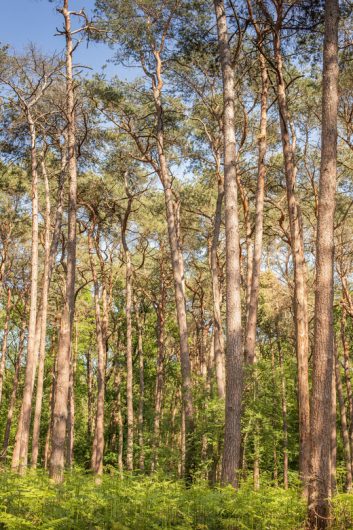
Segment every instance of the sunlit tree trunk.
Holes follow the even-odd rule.
[[[18,351],[16,360],[14,376],[12,384],[12,390],[8,408],[6,425],[4,437],[3,448],[1,455],[2,460],[6,458],[10,437],[11,429],[13,418],[14,411],[16,403],[17,393],[18,386],[21,368],[21,364],[23,355],[25,336],[26,326],[26,322],[24,319],[21,329],[19,339]]]
[[[139,397],[138,420],[138,429],[139,451],[139,467],[142,472],[145,467],[144,437],[144,408],[145,392],[144,369],[143,337],[143,328],[141,320],[140,309],[136,303],[135,306],[135,313],[138,336],[138,345],[137,345],[139,364]]]
[[[216,207],[213,224],[213,231],[210,252],[210,260],[212,284],[213,302],[213,314],[214,330],[213,334],[214,344],[214,353],[215,369],[218,395],[222,400],[225,396],[225,377],[224,354],[224,339],[221,312],[221,301],[222,297],[220,283],[219,279],[218,250],[222,217],[222,206],[224,198],[224,180],[220,169],[221,162],[218,156],[216,162],[217,182],[217,198]]]
[[[126,450],[126,466],[128,471],[133,470],[134,462],[134,454],[133,450],[134,442],[134,419],[133,396],[133,367],[132,334],[132,266],[130,253],[126,237],[127,223],[131,209],[132,199],[130,196],[127,207],[124,215],[121,219],[121,228],[122,242],[125,264],[125,281],[126,295],[125,302],[126,324],[126,359],[127,373],[126,380],[127,402],[127,427]]]
[[[68,400],[68,409],[67,432],[67,443],[66,460],[67,466],[70,470],[72,468],[74,460],[74,448],[75,426],[75,382],[76,364],[78,348],[78,343],[77,326],[76,324],[75,335],[75,348],[72,348],[71,352],[70,367],[69,393]]]
[[[75,101],[72,58],[74,48],[72,39],[70,13],[68,6],[69,0],[63,0],[63,7],[61,11],[63,15],[65,24],[66,50],[66,88],[68,164],[69,190],[68,221],[66,291],[60,329],[57,359],[57,383],[55,387],[54,402],[54,411],[52,435],[52,447],[50,459],[50,477],[60,483],[63,479],[65,452],[66,427],[68,412],[68,401],[70,370],[70,353],[75,306],[76,244],[76,219],[77,197],[77,171],[75,125]]]
[[[160,292],[160,301],[156,304],[157,322],[156,330],[157,334],[158,353],[157,362],[157,369],[155,389],[155,402],[154,411],[153,434],[153,452],[151,468],[152,472],[156,470],[158,466],[158,456],[160,440],[160,424],[161,420],[162,404],[164,381],[164,370],[165,348],[165,302],[166,294],[163,274],[161,275]]]
[[[331,423],[328,419],[332,413],[332,383],[334,338],[333,329],[333,299],[334,251],[334,220],[337,166],[337,122],[338,100],[338,23],[339,13],[338,0],[325,0],[325,30],[323,60],[322,125],[320,178],[319,187],[318,221],[316,247],[316,274],[315,297],[313,370],[311,417],[311,475],[309,492],[308,515],[310,528],[322,529],[328,527],[329,505],[329,498],[331,483],[330,463],[331,457]]]
[[[47,326],[48,298],[50,285],[61,231],[63,208],[66,162],[65,145],[62,156],[60,178],[59,179],[58,200],[56,209],[54,229],[51,237],[51,211],[49,182],[44,158],[41,163],[42,175],[44,180],[46,204],[45,213],[44,263],[43,280],[40,308],[37,320],[37,332],[40,337],[39,344],[39,358],[37,380],[36,398],[33,427],[32,442],[32,453],[31,464],[32,468],[36,468],[38,459],[39,449],[39,441],[43,394],[43,390],[45,359],[46,336]]]
[[[308,350],[309,346],[308,331],[306,269],[300,210],[296,195],[296,169],[294,157],[294,146],[290,136],[290,128],[286,92],[286,86],[283,74],[283,62],[281,50],[281,40],[280,36],[283,13],[283,5],[280,1],[278,9],[278,18],[274,34],[274,50],[277,73],[277,89],[280,123],[286,182],[292,256],[294,269],[294,311],[296,346],[298,370],[298,394],[300,451],[299,458],[299,469],[303,484],[304,493],[306,496],[309,471],[310,447],[310,413],[308,367]]]
[[[103,471],[104,443],[104,410],[105,388],[105,376],[106,354],[105,348],[106,346],[102,322],[100,302],[100,291],[94,258],[94,247],[92,237],[92,231],[94,227],[88,231],[88,240],[90,261],[94,290],[95,315],[96,329],[96,337],[98,357],[97,382],[97,404],[92,451],[91,468],[96,475],[101,475]]]
[[[283,354],[281,346],[279,337],[277,337],[278,352],[279,358],[279,362],[281,381],[281,391],[282,413],[282,419],[283,441],[283,484],[285,489],[288,489],[288,430],[287,407],[287,398],[286,383],[284,367]]]
[[[225,213],[226,249],[226,313],[227,335],[226,358],[226,393],[225,416],[225,428],[222,471],[222,483],[238,485],[238,471],[240,464],[241,442],[241,420],[243,376],[243,358],[241,318],[239,242],[239,226],[237,205],[236,162],[235,120],[234,109],[235,94],[234,81],[234,66],[232,62],[225,9],[223,0],[214,0],[214,5],[217,23],[218,41],[223,81],[224,112],[223,117],[224,157]]]
[[[0,403],[1,405],[3,390],[3,385],[5,376],[5,372],[7,351],[8,338],[10,318],[11,317],[12,295],[12,291],[10,287],[7,287],[7,297],[6,306],[5,321],[3,329],[2,342],[1,354],[0,369]]]
[[[346,471],[346,487],[347,491],[352,491],[352,475],[351,452],[349,433],[347,423],[347,413],[343,390],[343,389],[340,371],[338,354],[336,346],[334,350],[335,360],[335,365],[336,387],[340,413],[341,423],[341,427],[343,446],[344,456]]]
[[[258,58],[260,67],[261,77],[261,98],[260,121],[260,127],[258,141],[258,171],[256,197],[255,222],[255,229],[251,283],[247,320],[246,323],[245,356],[248,363],[252,364],[255,359],[256,332],[260,279],[263,231],[264,204],[265,192],[265,179],[266,171],[265,158],[267,147],[267,122],[268,76],[266,62],[262,49],[262,41],[263,37],[257,28],[258,36],[258,45],[260,50]]]
[[[37,308],[38,278],[38,184],[37,161],[36,136],[35,124],[30,114],[27,117],[30,129],[31,143],[32,203],[32,236],[31,259],[31,277],[30,300],[30,308],[28,332],[27,357],[23,395],[12,460],[12,469],[24,472],[27,466],[29,437],[31,414],[34,373],[36,365],[35,352],[36,330]]]
[[[179,223],[177,213],[177,206],[172,188],[172,181],[168,167],[164,145],[164,118],[162,101],[161,97],[162,93],[163,81],[161,75],[162,65],[160,54],[156,53],[156,76],[157,80],[153,80],[153,94],[157,117],[157,129],[156,134],[159,165],[158,172],[164,191],[167,224],[174,282],[177,319],[178,324],[180,345],[180,355],[182,382],[182,398],[185,420],[185,438],[186,442],[185,451],[185,478],[190,481],[194,465],[194,411],[192,389],[192,379],[188,339],[188,330],[186,310],[185,284],[184,275],[184,260],[180,243],[179,230]]]

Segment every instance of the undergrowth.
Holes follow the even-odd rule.
[[[171,480],[162,476],[127,476],[123,478],[106,474],[98,485],[92,476],[74,472],[67,475],[64,484],[59,486],[53,484],[43,472],[28,472],[23,478],[7,472],[0,473],[0,526],[5,529],[87,529],[136,530],[170,529],[181,530],[294,530],[302,528],[305,515],[305,505],[296,489],[288,490],[267,486],[255,493],[250,483],[246,483],[236,492],[231,488],[210,488],[205,482],[198,482],[188,489],[181,481]],[[336,497],[333,503],[333,529],[353,528],[353,495],[341,494]]]

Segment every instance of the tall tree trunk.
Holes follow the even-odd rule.
[[[90,262],[94,288],[95,315],[96,329],[96,337],[98,356],[97,383],[97,407],[96,412],[91,464],[92,471],[97,475],[101,475],[103,471],[104,443],[104,410],[105,388],[106,344],[103,329],[100,302],[100,291],[96,269],[93,258],[94,254],[94,249],[91,229],[88,233],[88,238]]]
[[[40,315],[37,317],[40,318],[40,328],[39,332],[40,336],[39,357],[36,400],[35,406],[32,441],[32,452],[31,467],[36,469],[39,449],[40,420],[41,414],[43,391],[44,368],[45,358],[46,335],[47,321],[48,299],[50,276],[49,266],[50,252],[51,212],[49,183],[44,160],[42,160],[41,165],[45,188],[45,225],[44,248],[44,263],[43,282]]]
[[[50,460],[50,477],[59,483],[63,480],[65,449],[66,426],[68,413],[68,400],[70,369],[70,353],[75,306],[76,243],[76,219],[77,197],[77,171],[75,125],[75,101],[72,58],[74,52],[71,28],[70,12],[68,8],[68,0],[63,0],[63,7],[61,11],[63,15],[65,23],[66,49],[66,87],[68,164],[69,188],[68,223],[66,288],[65,299],[61,321],[57,359],[57,383],[55,387],[53,428],[52,433],[52,448]]]
[[[27,117],[29,125],[31,140],[31,162],[32,184],[32,235],[31,258],[31,277],[30,300],[30,307],[27,350],[27,358],[23,396],[12,460],[12,469],[24,472],[27,466],[29,437],[33,388],[34,373],[36,365],[35,351],[36,333],[37,305],[38,281],[38,184],[37,161],[36,138],[36,129],[32,118],[29,113]]]
[[[92,371],[91,352],[88,347],[86,354],[86,367],[87,373],[86,371],[87,394],[87,441],[89,445],[91,445],[92,429],[92,404],[93,400],[92,393]]]
[[[135,309],[136,321],[138,336],[138,348],[139,368],[139,398],[138,421],[138,430],[139,452],[139,467],[142,472],[145,467],[144,437],[144,401],[145,397],[144,394],[145,390],[144,373],[144,364],[143,341],[143,330],[140,313],[140,309],[138,305],[139,304],[135,304]]]
[[[256,197],[255,230],[252,271],[250,296],[246,326],[245,353],[245,357],[248,363],[253,364],[255,359],[256,330],[260,277],[262,247],[265,183],[266,167],[265,162],[265,158],[267,147],[267,110],[268,88],[268,76],[265,58],[262,52],[261,35],[258,40],[260,48],[259,59],[262,86],[261,93],[260,127],[259,136],[258,159],[258,173]]]
[[[1,353],[0,370],[0,405],[2,401],[3,386],[5,375],[7,348],[9,328],[10,316],[11,316],[12,296],[12,292],[10,287],[8,287],[7,292],[6,313],[4,326],[3,331],[3,336]]]
[[[67,467],[71,470],[73,465],[74,459],[74,446],[75,424],[75,383],[76,363],[78,348],[78,343],[77,326],[76,324],[75,335],[75,348],[71,350],[70,369],[69,389],[68,402],[68,409],[67,432],[67,452],[66,457]]]
[[[337,348],[335,347],[334,351],[335,359],[335,366],[336,386],[339,405],[341,422],[341,430],[342,434],[343,448],[346,471],[346,488],[348,492],[352,490],[352,473],[351,454],[351,450],[349,434],[347,423],[347,414],[341,378]]]
[[[223,90],[224,110],[223,119],[224,153],[225,209],[226,241],[226,313],[227,333],[226,366],[225,428],[222,469],[222,483],[238,485],[238,472],[240,465],[241,443],[241,423],[243,376],[243,363],[240,289],[241,291],[239,248],[239,228],[237,198],[236,169],[235,109],[234,66],[232,62],[224,3],[224,0],[214,0],[214,5],[217,22],[218,41],[223,81]]]
[[[132,471],[134,462],[133,456],[134,432],[134,419],[133,396],[133,362],[132,339],[132,267],[131,258],[126,238],[126,232],[128,219],[131,209],[132,200],[130,196],[125,216],[121,221],[121,228],[122,240],[126,270],[125,271],[126,293],[125,307],[126,319],[126,358],[127,374],[126,389],[127,393],[126,397],[127,401],[127,428],[126,451],[126,466],[128,471]]]
[[[32,439],[32,453],[31,464],[32,468],[36,468],[38,459],[39,449],[39,440],[42,406],[44,375],[47,320],[49,290],[54,267],[57,250],[61,232],[63,208],[64,196],[64,187],[67,158],[65,152],[65,143],[62,151],[61,168],[59,180],[58,199],[56,209],[54,229],[51,237],[51,216],[50,191],[45,162],[43,159],[41,164],[45,187],[46,199],[45,230],[45,241],[44,248],[45,252],[44,263],[43,282],[39,314],[37,318],[37,332],[40,337],[39,344],[39,358],[37,380],[37,386]]]
[[[316,248],[316,279],[315,294],[314,339],[311,429],[311,476],[309,494],[308,515],[311,528],[326,528],[328,524],[330,487],[331,483],[330,462],[331,423],[328,419],[332,413],[332,382],[334,338],[333,333],[333,285],[334,263],[334,221],[337,163],[337,122],[338,100],[338,23],[339,13],[338,0],[325,0],[325,30],[323,60],[322,125],[318,220]]]
[[[288,431],[287,408],[287,401],[286,382],[284,368],[283,358],[283,354],[278,333],[279,330],[277,328],[277,342],[279,358],[279,362],[281,381],[281,391],[282,413],[282,419],[283,441],[283,479],[284,489],[288,489]]]
[[[117,451],[118,461],[118,467],[120,474],[123,470],[123,426],[121,410],[121,374],[119,366],[117,360],[114,372],[115,370],[114,381],[114,388],[116,393],[114,402],[113,406],[112,419],[112,426],[111,449],[113,451]]]
[[[177,319],[179,332],[182,385],[182,398],[185,420],[185,477],[188,482],[191,478],[194,465],[194,454],[195,450],[194,439],[194,411],[192,389],[192,377],[189,350],[184,273],[184,260],[181,247],[179,233],[179,222],[177,212],[177,207],[172,188],[172,181],[167,162],[164,145],[164,116],[161,96],[162,96],[163,81],[161,76],[162,64],[160,54],[156,51],[156,79],[153,79],[153,90],[154,100],[157,116],[157,129],[156,134],[159,165],[158,172],[164,191],[167,224],[171,256],[174,283]]]
[[[351,459],[352,471],[353,469],[353,457],[352,453],[353,447],[353,395],[352,390],[350,370],[349,347],[347,340],[346,333],[346,311],[344,307],[342,307],[341,314],[340,331],[343,353],[343,363],[345,378],[345,384],[346,388],[348,405],[349,413],[349,430],[351,450]]]
[[[124,472],[123,471],[123,461],[124,439],[124,432],[122,415],[121,408],[121,374],[119,369],[117,375],[117,395],[116,399],[117,405],[117,422],[119,431],[118,432],[118,468],[120,473]]]
[[[224,358],[224,339],[221,312],[221,291],[219,279],[218,250],[219,241],[222,216],[222,207],[224,196],[224,181],[220,167],[220,161],[217,157],[217,174],[218,186],[216,208],[214,218],[213,231],[210,252],[210,260],[212,284],[213,304],[213,317],[214,331],[213,335],[214,343],[214,349],[215,371],[218,395],[223,400],[225,396],[225,373]]]
[[[162,402],[164,382],[164,370],[165,348],[165,296],[166,296],[164,283],[162,275],[160,291],[161,289],[160,301],[156,304],[157,320],[157,339],[158,347],[157,368],[155,390],[155,404],[154,411],[153,434],[152,458],[151,471],[153,472],[158,468],[158,456],[160,440],[160,427],[162,407]]]
[[[19,341],[18,352],[16,360],[14,376],[12,384],[12,390],[8,408],[6,425],[4,437],[3,448],[1,455],[2,460],[6,458],[9,442],[14,411],[16,403],[17,392],[21,368],[22,357],[23,355],[25,337],[26,325],[26,321],[24,318],[22,325],[20,333]]]
[[[308,330],[306,269],[300,210],[296,196],[296,170],[294,156],[294,148],[290,138],[289,118],[286,95],[286,86],[283,74],[283,63],[281,51],[281,40],[280,36],[283,13],[283,6],[280,2],[278,10],[278,18],[274,34],[274,49],[277,77],[277,91],[284,164],[287,192],[292,257],[294,270],[294,311],[296,346],[296,350],[298,370],[298,397],[299,419],[299,445],[300,449],[299,460],[299,471],[303,482],[304,494],[307,494],[310,458],[310,412],[308,366],[308,351],[309,347]]]
[[[330,487],[330,497],[334,496],[337,490],[337,477],[336,479],[337,471],[337,408],[336,385],[335,368],[333,365],[332,378],[332,393],[331,416],[331,444],[330,448],[331,452],[330,459],[330,474],[331,478]],[[335,360],[332,361],[335,363]]]
[[[54,398],[56,381],[57,365],[56,360],[56,356],[54,356],[52,369],[51,374],[51,381],[49,397],[49,405],[50,405],[48,426],[47,431],[45,442],[43,461],[44,469],[48,469],[50,457],[51,445],[52,430],[53,426],[54,410]]]

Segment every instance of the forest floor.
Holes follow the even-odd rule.
[[[116,475],[106,474],[98,485],[92,476],[79,472],[73,472],[67,475],[64,484],[59,486],[53,484],[43,471],[31,472],[22,477],[6,472],[0,473],[0,526],[5,529],[87,529],[138,530],[169,529],[184,530],[192,529],[199,530],[294,530],[303,528],[305,516],[305,505],[297,489],[284,490],[266,485],[255,493],[250,482],[245,484],[236,492],[231,488],[211,488],[204,482],[198,482],[188,489],[181,481],[169,479],[164,476],[126,476],[122,478]],[[339,494],[333,500],[332,529],[353,529],[353,495]]]

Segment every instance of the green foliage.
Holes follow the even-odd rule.
[[[245,483],[239,491],[235,492],[232,487],[210,489],[206,483],[200,481],[187,489],[181,481],[172,481],[163,476],[145,477],[126,476],[122,478],[115,476],[105,476],[100,484],[96,484],[93,477],[78,472],[67,475],[65,485],[55,486],[44,474],[30,472],[24,478],[4,472],[0,477],[0,522],[8,529],[23,529],[27,528],[48,529],[101,529],[106,528],[118,530],[150,530],[162,528],[184,530],[191,529],[206,530],[237,529],[248,530],[253,529],[291,530],[301,527],[305,512],[305,505],[295,490],[286,491],[267,486],[255,493],[250,483]],[[347,499],[337,502],[337,506],[343,506]]]

